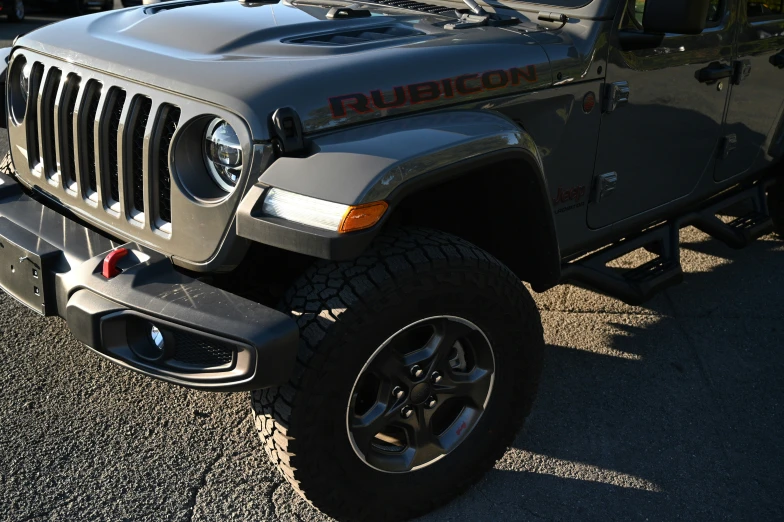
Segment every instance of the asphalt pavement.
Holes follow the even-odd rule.
[[[540,395],[527,424],[503,459],[470,492],[422,521],[563,520],[784,520],[784,378],[784,243],[769,235],[742,251],[734,251],[690,228],[681,232],[686,281],[637,308],[569,285],[535,296],[542,312],[548,346]],[[248,395],[195,392],[147,379],[103,361],[74,340],[60,318],[42,318],[0,294],[0,520],[327,521],[297,496],[267,460],[252,426]],[[0,45],[12,39],[17,26],[0,21]],[[623,261],[632,263],[644,254],[638,253]],[[8,143],[2,136],[0,151],[4,153]]]

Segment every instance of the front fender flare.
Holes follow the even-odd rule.
[[[383,227],[383,221],[369,230],[346,234],[339,234],[261,216],[261,206],[266,188],[273,187],[324,200],[350,205],[386,200],[393,211],[395,205],[412,193],[501,160],[518,160],[536,179],[536,201],[541,202],[542,210],[537,226],[543,229],[542,237],[554,243],[547,250],[558,253],[554,222],[541,160],[533,139],[519,125],[497,114],[484,111],[449,111],[385,121],[370,125],[352,128],[312,138],[309,156],[301,158],[282,157],[276,160],[262,175],[241,203],[237,219],[237,235],[262,243],[324,259],[348,259],[360,255]],[[560,266],[560,257],[546,264]]]

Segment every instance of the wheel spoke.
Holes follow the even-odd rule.
[[[438,368],[442,368],[457,341],[475,331],[467,325],[447,318],[441,318],[436,327],[436,333],[431,339],[428,344],[432,344],[434,356],[430,369],[431,372]]]
[[[400,424],[405,429],[408,436],[409,449],[413,451],[413,456],[409,451],[409,458],[407,464],[407,469],[409,470],[428,462],[443,455],[446,451],[441,445],[438,439],[433,432],[429,422],[432,413],[420,407],[416,409],[416,414],[407,419],[403,419]]]
[[[392,385],[387,381],[382,381],[379,387],[376,402],[368,411],[361,415],[352,415],[350,423],[350,428],[357,446],[364,454],[370,449],[370,445],[377,434],[382,431],[394,421],[399,413],[402,402],[394,399],[391,395]]]
[[[450,397],[458,397],[467,399],[470,404],[476,408],[483,409],[492,378],[493,372],[476,366],[472,371],[466,374],[451,371],[447,371],[440,383],[433,388],[437,396]]]

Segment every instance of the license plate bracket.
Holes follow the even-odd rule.
[[[33,233],[15,224],[4,217],[0,217],[0,288],[20,302],[42,315],[52,315],[54,311],[54,266],[61,255],[60,251]]]

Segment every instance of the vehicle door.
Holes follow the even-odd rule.
[[[736,64],[738,71],[731,90],[725,128],[726,146],[721,150],[722,160],[717,163],[714,178],[718,181],[760,170],[781,154],[781,125],[784,100],[784,0],[766,0],[762,2],[742,0],[738,29],[738,38]]]
[[[722,123],[729,90],[729,78],[714,79],[732,66],[733,48],[733,12],[725,6],[739,0],[712,0],[706,30],[700,35],[665,34],[659,46],[636,50],[623,50],[616,33],[609,38],[611,46],[606,74],[607,90],[595,166],[595,184],[615,172],[617,176],[611,197],[594,198],[588,209],[588,223],[591,228],[600,228],[658,207],[690,193],[704,174],[712,175],[718,146],[722,137]],[[621,12],[615,30],[641,30],[645,0],[628,0]],[[608,96],[615,96],[616,103],[609,102]]]

